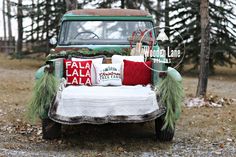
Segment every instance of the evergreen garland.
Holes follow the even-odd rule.
[[[58,90],[59,82],[56,77],[52,74],[46,71],[45,71],[44,75],[38,80],[36,82],[35,87],[34,85],[33,95],[28,106],[28,110],[27,117],[30,121],[34,123],[37,118],[39,118],[44,119],[48,117],[48,112],[51,102],[52,104],[53,99],[56,94],[57,90]]]
[[[101,55],[105,55],[107,57],[112,57],[114,54],[119,55],[125,56],[129,56],[131,51],[130,48],[122,48],[122,50],[120,51],[112,51],[114,50],[109,51],[104,50],[104,51],[99,50],[95,50],[84,48],[82,48],[78,50],[70,50],[62,51],[59,53],[51,53],[46,57],[46,61],[51,60],[57,58],[66,58],[70,59],[72,57],[79,57],[81,56],[86,57],[84,56],[89,57]]]
[[[158,88],[160,92],[160,101],[166,108],[166,113],[164,119],[165,123],[162,129],[168,128],[170,129],[174,129],[174,126],[176,121],[179,117],[180,112],[181,110],[181,106],[183,101],[184,93],[182,83],[182,81],[177,81],[168,74],[167,75],[161,82],[159,86],[158,84],[157,90]]]

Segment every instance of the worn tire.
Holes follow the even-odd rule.
[[[164,124],[164,116],[160,116],[162,117],[157,117],[159,118],[155,119],[155,126],[156,136],[158,140],[163,142],[168,141],[172,141],[173,137],[174,137],[175,129],[167,129],[167,128],[163,130],[162,129],[162,128]]]
[[[56,139],[61,137],[61,124],[59,123],[57,123],[48,118],[44,119],[42,121],[42,131],[43,137],[41,138],[46,139]]]

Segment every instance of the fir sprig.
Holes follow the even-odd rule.
[[[164,105],[166,108],[166,113],[164,119],[165,123],[162,129],[168,128],[173,129],[176,121],[178,118],[181,110],[181,106],[183,101],[184,93],[182,83],[181,81],[177,81],[169,75],[167,73],[167,76],[162,80],[160,84],[157,88],[159,89],[160,93],[160,100],[163,106]]]
[[[45,72],[43,76],[38,80],[36,82],[35,87],[34,85],[33,95],[28,106],[27,118],[32,122],[34,123],[35,122],[37,118],[39,118],[43,119],[48,117],[48,111],[49,107],[53,100],[53,99],[57,92],[59,83],[57,79],[53,74],[46,72]]]

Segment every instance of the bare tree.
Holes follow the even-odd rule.
[[[23,32],[23,19],[22,4],[22,0],[18,0],[17,13],[18,30],[18,34],[17,47],[17,57],[21,57],[22,53],[22,48]]]
[[[73,10],[77,9],[78,3],[78,1],[76,0],[65,0],[66,4],[67,11],[68,10]]]
[[[208,79],[209,64],[210,50],[210,41],[209,43],[210,34],[209,15],[209,0],[200,0],[200,6],[201,24],[201,43],[200,62],[200,67],[198,84],[196,96],[205,96],[206,94]]]

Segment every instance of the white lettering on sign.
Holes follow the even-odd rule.
[[[85,83],[87,85],[91,85],[91,82],[89,78],[88,77]]]
[[[71,76],[71,73],[70,75],[67,69],[66,71],[66,76]]]
[[[78,81],[76,77],[74,77],[72,81],[72,84],[78,84]]]
[[[86,63],[86,64],[85,68],[90,69],[91,67],[89,63]]]
[[[86,73],[86,77],[91,77],[90,74],[91,76],[90,70],[87,70]]]
[[[79,62],[79,68],[82,69],[91,69],[91,67],[89,63],[85,63],[87,64],[84,66],[80,63],[82,62]]]
[[[73,76],[79,76],[78,71],[75,69],[74,68],[72,75]]]
[[[79,76],[81,77],[85,77],[85,76],[82,72],[84,71],[80,70],[79,71]]]
[[[66,62],[66,69],[69,69],[67,68],[71,66],[71,62]]]
[[[78,66],[76,62],[72,62],[71,68],[78,68]]]

